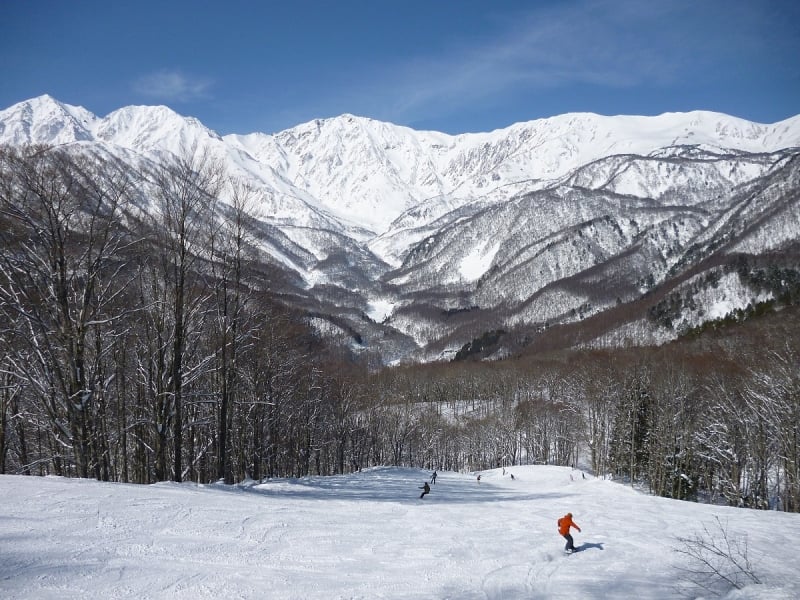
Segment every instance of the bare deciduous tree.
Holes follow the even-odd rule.
[[[183,475],[183,421],[184,381],[188,367],[185,363],[188,340],[192,334],[191,319],[209,294],[197,277],[202,268],[199,261],[207,258],[207,223],[214,218],[217,197],[224,180],[223,167],[208,154],[192,147],[183,150],[181,154],[157,164],[150,175],[155,192],[158,223],[154,230],[162,235],[158,241],[161,252],[161,274],[169,310],[171,346],[168,361],[168,383],[166,387],[161,427],[171,423],[173,432],[173,479],[181,482]],[[166,448],[160,448],[158,466],[160,479],[166,477]]]
[[[713,529],[703,523],[702,529],[690,537],[677,538],[681,545],[674,550],[688,558],[688,564],[678,567],[690,584],[719,596],[724,595],[732,589],[742,589],[747,583],[757,584],[761,582],[748,555],[747,539],[730,532],[726,524],[722,523],[719,517],[715,517]]]

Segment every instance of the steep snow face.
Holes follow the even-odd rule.
[[[0,143],[14,145],[36,143],[58,145],[93,139],[92,130],[98,120],[94,115],[82,108],[63,104],[48,95],[44,95],[15,105],[0,112]]]
[[[432,149],[448,143],[447,136],[435,133],[421,134],[410,129],[348,115],[335,118],[310,122],[272,136],[257,134],[232,138],[261,162],[280,166],[284,175],[293,185],[315,197],[332,213],[378,233],[382,231],[402,212],[423,199],[444,192]]]
[[[166,150],[177,154],[183,148],[204,147],[209,140],[222,141],[217,134],[204,126],[196,119],[181,116],[165,106],[129,106],[113,112],[98,122],[94,130],[95,138],[115,145],[143,152]]]

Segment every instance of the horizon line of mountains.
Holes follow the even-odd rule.
[[[218,135],[195,118],[183,117],[166,107],[124,107],[102,118],[44,95],[0,111],[0,145],[46,144],[96,148],[135,167],[193,148],[217,158],[228,174],[257,191],[258,203],[251,235],[258,258],[284,275],[264,284],[290,304],[305,310],[318,330],[358,353],[377,356],[382,362],[447,359],[467,355],[498,358],[573,328],[572,346],[663,343],[707,322],[786,295],[779,282],[769,287],[757,273],[773,269],[797,272],[800,234],[800,115],[768,126],[712,112],[669,113],[654,117],[569,114],[517,124],[493,132],[451,135],[407,128],[351,115],[312,121],[275,134]]]

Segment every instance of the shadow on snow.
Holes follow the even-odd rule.
[[[440,474],[435,484],[430,484],[430,493],[420,500],[421,488],[424,482],[429,480],[430,472],[416,469],[388,467],[378,467],[347,475],[323,476],[269,480],[234,486],[221,486],[217,489],[244,491],[276,497],[294,497],[298,499],[317,500],[396,502],[455,503],[516,502],[563,498],[567,494],[553,493],[534,493],[514,489],[514,484],[504,480],[503,485],[498,485],[489,478],[479,483],[470,476],[448,473]]]

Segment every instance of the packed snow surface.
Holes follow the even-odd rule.
[[[793,547],[800,534],[800,515],[729,508],[652,497],[615,482],[597,479],[568,468],[540,466],[485,471],[479,483],[475,474],[441,473],[424,500],[419,489],[431,472],[413,469],[377,468],[342,476],[276,480],[232,486],[183,484],[129,485],[50,477],[0,476],[0,598],[9,599],[233,598],[246,599],[387,599],[674,598],[702,595],[685,587],[678,537],[690,537],[706,527],[714,534],[717,517],[733,538],[746,540],[754,570],[762,582],[728,594],[728,599],[800,598],[800,556]],[[569,510],[582,531],[573,534],[582,552],[565,556],[555,521]]]

